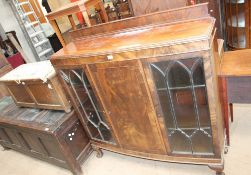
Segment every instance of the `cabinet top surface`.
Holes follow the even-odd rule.
[[[173,45],[202,40],[206,40],[210,38],[213,28],[215,22],[213,18],[207,17],[199,20],[182,22],[182,23],[158,25],[154,26],[147,26],[138,28],[134,28],[108,34],[99,35],[87,37],[74,41],[70,43],[64,48],[59,51],[52,56],[53,59],[61,59],[65,57],[69,57],[73,58],[93,56],[104,55],[122,52],[129,51],[134,51],[143,49],[154,48],[171,45]]]
[[[221,70],[220,75],[223,76],[251,76],[251,49],[245,49],[247,50],[242,50],[225,52],[223,58],[221,65]]]
[[[65,113],[61,111],[47,110],[36,109],[30,108],[17,107],[11,97],[3,97],[0,101],[0,123],[5,123],[12,124],[24,127],[32,128],[40,130],[48,131],[53,131],[71,116],[72,116],[72,112],[69,114],[65,114]]]

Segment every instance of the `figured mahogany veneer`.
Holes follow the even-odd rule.
[[[219,52],[216,38],[215,19],[208,16],[207,3],[199,5],[160,12],[147,15],[104,24],[72,32],[74,40],[64,48],[53,55],[51,61],[57,71],[63,85],[71,97],[72,103],[79,117],[91,139],[92,147],[97,151],[99,156],[103,155],[100,148],[128,155],[149,159],[182,163],[203,164],[207,165],[221,175],[223,169],[224,131],[218,91]]]

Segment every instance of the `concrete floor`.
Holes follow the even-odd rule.
[[[105,151],[104,156],[100,159],[95,157],[95,154],[92,154],[82,167],[85,175],[150,175],[211,175],[216,174],[206,166],[189,165],[160,162],[147,160],[125,156]],[[250,175],[251,169],[251,152],[249,150],[251,142],[251,105],[234,105],[234,122],[231,126],[231,146],[227,155],[225,155],[225,171],[226,175]],[[7,151],[0,151],[0,175],[72,175],[69,171],[36,159],[34,159],[14,151],[11,150]]]

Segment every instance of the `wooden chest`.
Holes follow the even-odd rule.
[[[42,62],[26,64],[22,65],[0,78],[0,81],[4,83],[15,102],[18,106],[38,108],[45,109],[64,110],[66,112],[71,112],[71,105],[68,100],[59,82],[54,69],[51,65],[49,61],[44,61]]]
[[[6,149],[10,148],[28,155],[48,162],[68,169],[72,171],[76,175],[82,174],[80,165],[90,154],[92,150],[90,146],[89,140],[83,128],[74,111],[67,114],[61,111],[46,110],[25,108],[21,108],[16,106],[11,97],[5,97],[0,100],[0,144]]]

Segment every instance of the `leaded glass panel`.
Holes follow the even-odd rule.
[[[86,124],[88,132],[94,140],[98,140],[110,143],[114,143],[114,141],[112,137],[110,129],[104,117],[104,112],[103,112],[98,104],[96,97],[89,82],[87,77],[82,69],[75,69],[73,70],[61,70],[61,76],[65,81],[69,87],[72,91],[74,96],[75,97],[79,107],[79,109],[84,117],[84,120]]]
[[[168,136],[172,153],[179,154],[206,155],[213,154],[211,125],[207,97],[206,85],[203,64],[203,60],[200,58],[189,58],[191,59],[172,60],[153,63],[151,64],[151,68],[160,103],[164,117]]]

